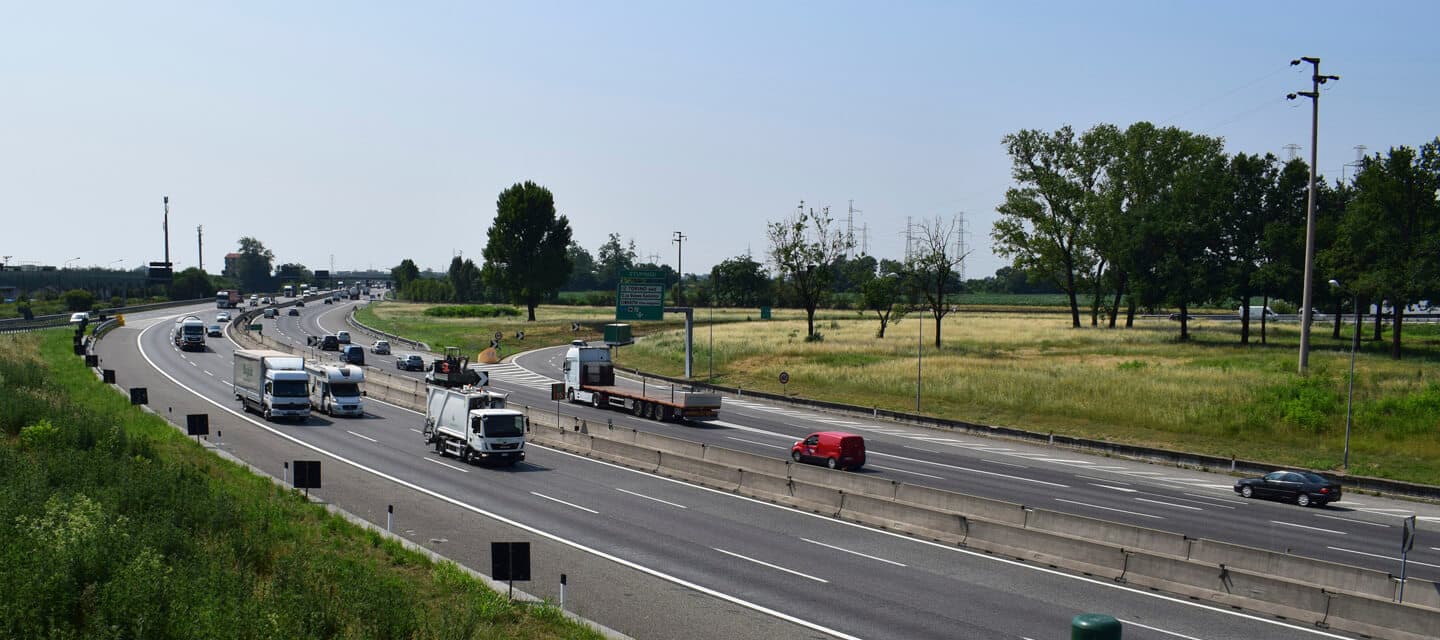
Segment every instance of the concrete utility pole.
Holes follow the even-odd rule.
[[[167,267],[171,265],[169,248],[168,225],[168,196],[163,196],[164,217],[162,226],[164,234],[164,262]]]
[[[681,231],[673,231],[674,237],[672,242],[677,244],[677,283],[676,302],[677,306],[684,306],[683,289],[683,242],[688,236],[684,235]]]
[[[204,272],[203,263],[203,225],[197,225],[197,255],[199,268],[202,273]]]
[[[1312,91],[1291,93],[1286,98],[1293,100],[1300,96],[1309,97],[1312,101],[1311,158],[1309,169],[1309,182],[1307,202],[1307,217],[1304,274],[1301,316],[1301,333],[1298,370],[1301,375],[1307,374],[1312,314],[1313,265],[1315,248],[1316,188],[1316,171],[1317,159],[1319,86],[1330,80],[1338,80],[1340,76],[1326,76],[1320,74],[1320,59],[1313,57],[1304,57],[1291,61],[1292,67],[1308,61],[1313,66],[1312,83]]]

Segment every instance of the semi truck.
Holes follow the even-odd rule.
[[[284,285],[282,288],[282,295],[285,297],[294,297],[294,291],[295,289],[293,285]]]
[[[241,401],[245,409],[258,412],[267,420],[282,418],[293,418],[302,423],[308,419],[311,408],[310,398],[308,390],[309,376],[305,370],[303,357],[273,350],[236,350],[234,354],[233,387],[236,399]]]
[[[362,367],[345,365],[324,365],[316,363],[307,363],[304,368],[309,377],[310,405],[329,416],[363,416],[364,372]]]
[[[572,342],[562,366],[566,397],[571,403],[588,403],[597,408],[612,408],[630,411],[633,415],[659,421],[704,420],[717,419],[722,397],[716,394],[676,391],[672,385],[668,393],[648,392],[644,390],[625,389],[615,385],[614,371],[609,346],[589,346],[583,341],[577,340]]]
[[[228,289],[218,291],[216,295],[216,307],[222,309],[238,307],[242,300],[241,294],[240,290]]]
[[[192,315],[178,318],[172,330],[172,337],[174,345],[178,348],[185,351],[204,351],[206,347],[206,326],[200,318]]]
[[[472,387],[452,388],[430,386],[427,392],[426,416],[422,433],[427,444],[432,446],[439,456],[453,456],[467,463],[474,462],[513,465],[525,458],[525,417],[521,412],[506,408],[506,394]]]

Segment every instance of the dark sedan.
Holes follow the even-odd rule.
[[[1249,478],[1238,480],[1233,489],[1245,498],[1271,498],[1294,502],[1301,506],[1323,506],[1328,503],[1341,500],[1342,493],[1340,484],[1317,474],[1309,472],[1282,470],[1269,473],[1260,478]]]

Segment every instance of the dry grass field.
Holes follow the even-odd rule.
[[[943,348],[934,349],[934,324],[927,314],[920,328],[920,412],[962,420],[1338,471],[1343,448],[1349,340],[1332,340],[1329,325],[1317,325],[1312,334],[1311,374],[1296,376],[1298,324],[1280,323],[1267,326],[1267,344],[1258,344],[1258,323],[1249,346],[1238,344],[1238,321],[1201,320],[1191,323],[1192,342],[1178,342],[1178,322],[1141,318],[1132,329],[1072,328],[1063,314],[961,312],[948,316],[942,328]],[[883,340],[875,337],[878,321],[855,311],[822,311],[816,325],[824,340],[806,342],[803,312],[777,309],[775,320],[761,322],[754,310],[717,310],[712,328],[708,309],[696,312],[694,379],[732,386],[780,393],[779,372],[790,373],[789,394],[902,411],[915,410],[917,327],[914,314],[891,326]],[[1350,466],[1352,473],[1440,484],[1440,334],[1432,325],[1406,327],[1407,358],[1394,362],[1384,351],[1389,346],[1364,340],[1357,361]],[[614,320],[611,308],[543,307],[536,323],[510,319],[437,320],[420,315],[425,306],[385,303],[370,316],[402,335],[431,335],[474,350],[487,345],[491,333],[526,331],[525,349],[563,343],[574,337],[598,339],[601,325]],[[649,336],[616,354],[619,365],[674,376],[683,374],[683,341],[677,321],[633,324],[636,334]],[[587,329],[572,337],[570,322],[581,322]],[[511,339],[506,353],[519,350]]]

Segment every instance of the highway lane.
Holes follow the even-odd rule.
[[[436,459],[418,439],[418,415],[372,402],[373,418],[351,420],[314,418],[310,424],[264,423],[249,415],[251,423],[408,483],[477,503],[486,511],[551,532],[601,552],[767,609],[823,620],[830,634],[875,637],[1057,637],[1075,612],[1099,609],[1166,632],[1127,628],[1127,637],[1247,638],[1296,637],[1310,632],[1257,618],[1196,606],[1190,603],[865,528],[536,447],[528,464],[513,471],[465,467],[450,459]],[[223,403],[235,404],[219,370],[227,369],[228,345],[212,340],[213,352],[189,355],[175,351],[153,328],[138,340],[149,357],[183,383]]]
[[[1083,454],[1072,451],[835,415],[727,396],[720,422],[687,425],[661,424],[616,412],[569,404],[560,407],[564,414],[775,457],[786,457],[789,445],[810,431],[836,429],[865,434],[871,457],[865,473],[895,480],[1020,503],[1030,507],[1048,509],[1386,571],[1399,575],[1400,518],[1419,513],[1421,537],[1410,557],[1409,576],[1440,580],[1440,550],[1433,544],[1440,508],[1431,505],[1352,494],[1328,509],[1308,509],[1272,501],[1242,499],[1232,491],[1234,477]],[[548,382],[558,379],[564,346],[523,353],[510,363],[486,367],[493,386],[512,393],[513,402],[549,408]],[[345,309],[336,309],[317,319],[313,332],[332,332],[344,326]],[[389,370],[393,373],[421,379],[424,373]]]

